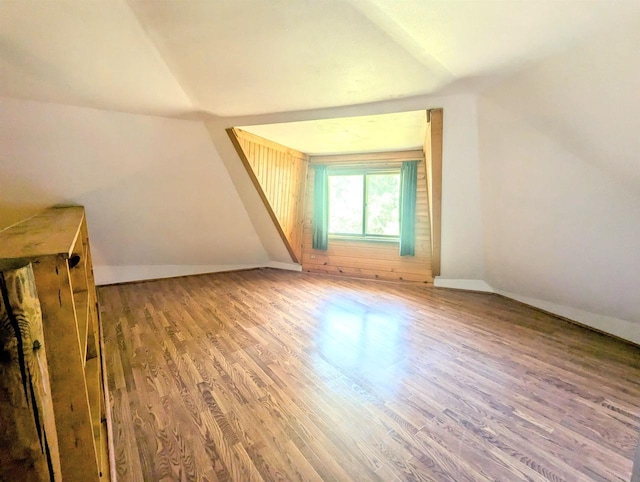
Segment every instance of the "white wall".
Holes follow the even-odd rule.
[[[478,175],[476,100],[471,94],[442,97],[422,97],[360,106],[267,116],[209,120],[205,126],[200,122],[155,117],[8,99],[0,99],[0,226],[5,226],[49,204],[71,202],[86,205],[97,273],[103,283],[254,266],[275,265],[290,268],[290,257],[224,131],[228,126],[383,113],[444,107],[442,266],[443,278],[483,280],[482,233]]]
[[[269,259],[224,166],[202,122],[197,122],[0,98],[0,227],[4,227],[41,208],[56,203],[77,203],[86,207],[94,261],[98,282],[112,282],[267,265]]]
[[[476,96],[457,96],[449,102],[443,113],[444,120],[443,133],[442,228],[441,263],[441,279],[484,280],[483,235],[480,189],[478,146],[478,130]]]
[[[640,339],[640,163],[640,64],[637,60],[637,47],[640,43],[640,24],[603,34],[563,54],[547,60],[485,92],[479,101],[479,125],[486,281],[499,292],[639,343]]]
[[[206,122],[212,138],[226,165],[243,200],[256,229],[271,259],[275,261],[291,262],[264,207],[239,160],[224,130],[226,127],[369,115],[418,110],[440,107],[444,108],[442,234],[442,259],[441,266],[442,278],[482,280],[484,275],[482,228],[480,200],[476,99],[475,95],[451,95],[453,96],[431,97],[425,96],[354,106],[299,112],[229,118],[213,118]]]

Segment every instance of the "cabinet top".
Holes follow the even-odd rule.
[[[79,234],[84,216],[84,208],[80,206],[70,207],[53,207],[0,231],[0,259],[25,258],[32,258],[41,256],[62,254],[70,256]]]

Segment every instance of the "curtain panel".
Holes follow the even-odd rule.
[[[315,165],[313,208],[312,235],[312,249],[327,250],[328,244],[328,222],[329,208],[328,204],[329,200],[327,165]]]
[[[400,221],[400,256],[415,256],[415,225],[416,211],[417,189],[417,171],[418,161],[404,161],[401,168]]]

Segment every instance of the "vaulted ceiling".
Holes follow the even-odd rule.
[[[184,1],[126,0],[94,1],[4,1],[0,2],[0,92],[2,96],[137,113],[178,116],[206,113],[222,117],[293,111],[356,104],[436,93],[476,90],[536,60],[561,51],[603,29],[608,29],[640,13],[640,1],[611,1],[541,1],[325,0],[314,2],[295,0]]]

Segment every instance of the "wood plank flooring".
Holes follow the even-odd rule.
[[[114,425],[118,481],[401,480],[500,481],[629,481],[640,427],[640,348],[590,331],[494,295],[449,291],[424,286],[346,279],[269,269],[199,276],[99,288]]]

